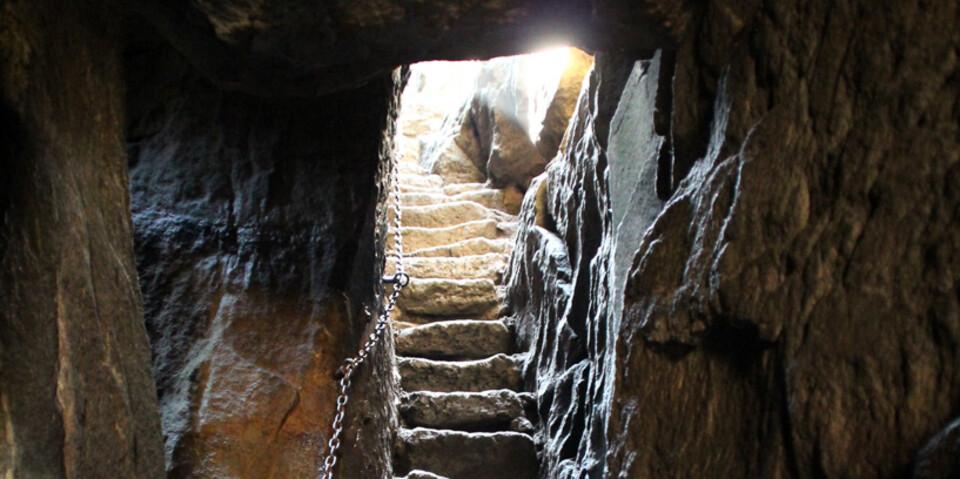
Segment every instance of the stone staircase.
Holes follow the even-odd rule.
[[[395,472],[406,479],[536,479],[538,461],[527,412],[533,405],[533,395],[522,392],[521,355],[515,354],[513,330],[500,317],[500,285],[511,248],[516,219],[504,211],[502,192],[477,183],[446,184],[440,176],[428,174],[413,161],[402,160],[399,178],[402,192],[405,268],[412,279],[400,298],[395,318],[397,363],[403,395],[398,407],[402,423],[394,452]]]

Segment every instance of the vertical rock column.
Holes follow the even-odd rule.
[[[0,476],[7,478],[74,478],[117,477],[160,478],[164,476],[159,418],[134,262],[123,139],[123,93],[118,40],[100,20],[118,15],[95,2],[0,2],[0,269]]]

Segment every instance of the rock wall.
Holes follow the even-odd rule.
[[[105,7],[87,2],[0,1],[0,222],[0,477],[9,478],[164,477],[157,402],[149,366],[149,352],[135,267],[127,190],[127,169],[122,140],[124,119],[118,33],[98,20],[111,14]]]
[[[370,320],[363,310],[377,311],[384,220],[382,160],[391,146],[393,117],[399,92],[399,77],[379,78],[359,90],[308,100],[269,100],[223,91],[197,76],[176,52],[146,36],[130,46],[127,56],[131,190],[136,250],[162,413],[167,465],[171,477],[314,477],[329,435],[336,393],[335,371],[346,356],[354,353]],[[339,477],[388,477],[395,391],[390,340],[385,342],[355,381]]]
[[[526,375],[540,393],[544,477],[955,477],[956,419],[960,414],[960,228],[960,111],[957,60],[960,13],[955,3],[901,1],[883,5],[863,1],[746,3],[718,1],[697,10],[682,45],[642,61],[601,55],[568,133],[569,149],[529,188],[510,274],[510,303],[526,345],[534,351]]]

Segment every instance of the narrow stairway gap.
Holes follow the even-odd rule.
[[[452,144],[459,131],[450,119],[467,114],[469,108],[476,108],[475,79],[483,73],[483,62],[435,62],[412,66],[411,79],[403,95],[395,143],[399,160],[405,266],[412,279],[400,299],[394,325],[398,371],[402,393],[398,406],[401,423],[394,454],[395,475],[407,479],[491,479],[495,478],[534,479],[538,476],[538,460],[529,411],[536,411],[534,395],[523,390],[523,355],[517,350],[515,332],[508,318],[503,318],[503,275],[513,248],[519,202],[508,186],[501,188],[470,157],[470,145]],[[555,91],[568,52],[558,50],[525,57],[542,78],[497,78],[535,89],[552,82]],[[546,106],[541,100],[508,107],[517,114],[516,122],[528,130],[533,144],[540,125],[530,126]],[[464,122],[464,128],[477,126]]]

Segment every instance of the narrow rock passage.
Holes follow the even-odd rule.
[[[534,400],[532,394],[521,392],[521,356],[515,353],[513,331],[501,317],[501,280],[511,249],[517,219],[506,212],[502,192],[479,183],[446,183],[443,177],[427,173],[408,155],[401,155],[400,172],[405,268],[413,279],[401,296],[395,321],[397,362],[403,394],[399,408],[402,426],[399,432],[394,457],[396,474],[407,479],[524,479],[537,477],[537,459],[532,426],[525,414]]]

